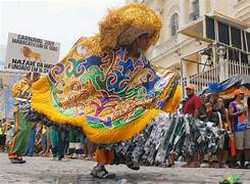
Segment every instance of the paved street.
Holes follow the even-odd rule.
[[[17,165],[11,164],[7,158],[7,154],[0,153],[0,184],[13,183],[24,184],[29,183],[33,184],[37,183],[44,184],[50,183],[61,184],[76,184],[80,183],[87,184],[103,183],[112,184],[132,184],[141,183],[145,184],[158,183],[171,183],[175,184],[180,183],[193,183],[197,184],[208,183],[217,183],[224,177],[234,174],[243,174],[243,184],[250,183],[250,170],[234,169],[220,169],[198,168],[193,169],[187,168],[181,168],[179,163],[173,168],[145,167],[141,167],[140,171],[134,171],[129,169],[125,166],[116,166],[108,167],[109,171],[113,172],[117,174],[117,178],[113,180],[101,180],[93,179],[89,174],[90,170],[95,163],[91,161],[75,160],[66,159],[62,161],[53,161],[52,158],[34,157],[25,157],[28,163],[21,165]]]

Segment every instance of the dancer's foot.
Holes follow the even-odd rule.
[[[140,166],[134,163],[129,164],[127,165],[130,169],[135,170],[139,170],[140,168]]]
[[[21,159],[13,159],[12,158],[11,163],[16,164],[22,164],[26,162],[25,160]]]
[[[92,170],[90,174],[94,177],[96,178],[103,179],[112,179],[116,177],[117,176],[113,173],[108,173],[108,172],[103,165],[99,165],[95,166]]]

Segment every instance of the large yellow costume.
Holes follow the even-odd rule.
[[[111,10],[105,20],[100,23],[100,33],[95,36],[88,38],[81,38],[73,47],[65,58],[51,70],[48,76],[44,76],[32,86],[32,101],[31,103],[33,110],[45,116],[50,120],[59,124],[68,124],[81,127],[92,142],[105,144],[128,140],[139,133],[156,117],[162,112],[160,109],[174,112],[179,104],[180,96],[180,88],[178,88],[178,77],[176,73],[155,67],[147,60],[143,54],[137,58],[133,58],[128,55],[127,48],[139,35],[146,33],[150,35],[150,45],[154,44],[159,37],[161,25],[161,20],[154,12],[144,5],[140,4],[130,4],[116,10]]]

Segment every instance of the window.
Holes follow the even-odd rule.
[[[218,22],[218,28],[219,38],[219,42],[229,45],[229,27],[228,25],[221,22]]]
[[[250,32],[246,32],[246,37],[248,49],[248,52],[250,52]]]
[[[215,34],[214,19],[212,18],[210,18],[206,16],[206,37],[211,39],[214,40],[215,40]]]
[[[192,3],[192,12],[190,16],[192,16],[190,18],[192,19],[190,20],[195,20],[199,18],[200,17],[199,8],[199,0],[194,0]]]
[[[241,30],[234,27],[231,27],[231,39],[232,45],[233,47],[237,47],[237,48],[241,49]]]
[[[178,14],[176,13],[174,13],[171,17],[170,22],[171,36],[175,36],[177,33],[177,31],[179,28]]]
[[[247,45],[246,40],[246,35],[245,31],[242,30],[243,40],[242,38],[243,42],[243,50],[246,51],[247,51],[246,43]]]

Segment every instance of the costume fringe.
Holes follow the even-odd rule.
[[[152,109],[154,110],[148,110],[141,116],[132,122],[128,124],[118,128],[114,129],[108,129],[104,130],[102,129],[98,129],[88,126],[88,124],[84,123],[83,126],[83,130],[86,134],[90,141],[101,144],[106,144],[115,143],[117,142],[129,140],[140,133],[142,131],[161,113],[164,111]]]

